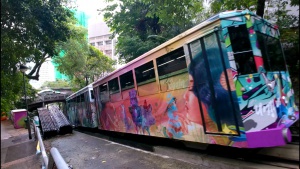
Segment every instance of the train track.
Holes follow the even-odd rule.
[[[176,151],[180,153],[181,152],[185,152],[185,157],[187,153],[188,154],[194,154],[194,156],[209,156],[209,158],[221,158],[237,160],[243,162],[248,162],[252,164],[264,164],[271,167],[288,168],[299,168],[299,141],[297,145],[297,143],[288,144],[285,146],[271,148],[257,149],[243,149],[228,147],[213,145],[209,145],[206,150],[201,150],[193,148],[188,148],[180,141],[158,138],[149,138],[145,139],[146,136],[140,136],[117,133],[113,132],[101,131],[96,130],[90,131],[90,129],[75,129],[78,131],[87,134],[102,138],[122,144],[133,147],[156,153],[163,155],[168,155],[166,151],[160,151],[163,149],[172,149],[167,151],[170,152]],[[171,152],[170,156],[174,155]]]

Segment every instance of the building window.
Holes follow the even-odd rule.
[[[112,54],[112,50],[105,50],[105,52],[107,55],[111,55]]]
[[[104,42],[106,43],[104,44],[108,45],[112,43],[111,40],[108,40]]]
[[[90,45],[95,46],[95,43],[90,43]]]
[[[98,46],[102,46],[103,45],[103,41],[101,41],[97,42],[97,44]]]

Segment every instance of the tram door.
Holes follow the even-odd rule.
[[[185,51],[189,68],[189,73],[193,78],[194,84],[193,91],[198,99],[204,130],[206,134],[233,135],[240,135],[238,119],[238,105],[233,86],[229,84],[234,82],[233,81],[229,65],[228,58],[225,58],[226,54],[225,49],[219,41],[218,31],[216,31],[185,45]]]

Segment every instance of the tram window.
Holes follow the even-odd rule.
[[[228,30],[230,38],[232,48],[234,57],[236,63],[237,71],[238,71],[240,75],[256,73],[257,72],[254,60],[254,58],[250,42],[248,30],[247,31],[246,25],[240,25],[236,26],[228,27]]]
[[[126,90],[134,87],[134,84],[133,75],[132,71],[130,71],[120,76],[120,80],[121,88],[122,90]]]
[[[201,45],[200,44],[200,40],[196,40],[196,41],[190,43],[189,48],[190,46],[191,56],[194,57],[199,53],[202,52]]]
[[[108,82],[109,89],[109,93],[112,94],[120,92],[119,91],[119,89],[118,78],[115,78],[111,80]]]
[[[100,87],[100,92],[107,92],[107,84],[105,83],[101,85],[100,85],[99,89]]]
[[[167,54],[159,58],[157,58],[157,63],[159,78],[162,79],[176,75],[187,71],[187,68],[186,61],[184,53],[183,48],[180,48]]]
[[[247,31],[246,25],[240,25],[236,26],[228,27],[229,34],[232,48],[234,52],[235,53],[240,52],[244,52],[252,50],[251,47],[250,43],[248,29]]]
[[[79,96],[80,100],[79,102],[84,102],[85,101],[84,98],[84,94],[82,94]]]
[[[93,90],[90,90],[91,99],[94,99],[94,95]]]
[[[135,69],[136,80],[138,85],[141,85],[146,84],[152,82],[156,81],[155,80],[155,75],[153,61],[151,61]]]
[[[257,32],[257,36],[259,45],[262,55],[264,62],[264,67],[266,71],[276,71],[285,70],[285,62],[284,57],[280,43],[279,39],[274,38],[270,36],[268,36],[259,32]]]
[[[109,99],[108,91],[107,87],[107,83],[105,83],[99,86],[100,92],[100,100],[103,101],[108,101]]]

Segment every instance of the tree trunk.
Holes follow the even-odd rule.
[[[88,85],[89,81],[88,82],[88,77],[87,76],[85,77],[86,81],[86,87]]]
[[[265,0],[257,0],[257,12],[256,13],[257,15],[262,17],[262,19],[264,14]]]

